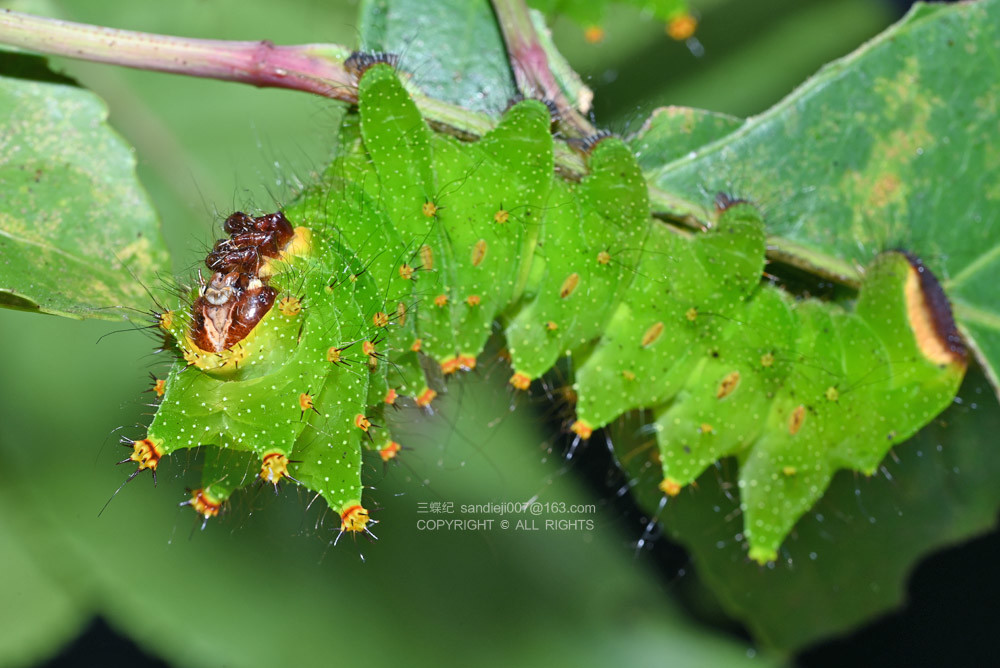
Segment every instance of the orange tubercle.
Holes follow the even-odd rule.
[[[571,425],[571,431],[579,436],[581,439],[586,440],[592,436],[593,431],[593,427],[584,421],[578,420]]]
[[[423,204],[422,209],[423,215],[427,217],[431,217],[435,216],[438,209],[437,205],[434,202],[428,201]]]
[[[379,454],[384,461],[387,462],[392,459],[395,458],[401,449],[400,444],[394,441],[391,441],[387,444],[379,449]]]
[[[680,492],[682,488],[682,485],[674,479],[667,477],[659,485],[659,489],[668,496],[673,497],[677,496]]]
[[[387,314],[381,311],[373,314],[373,322],[374,326],[381,328],[386,327],[389,323],[389,318]]]
[[[371,426],[371,422],[365,415],[361,414],[357,414],[354,419],[355,426],[365,432],[368,432]]]
[[[192,491],[192,497],[188,503],[198,514],[207,519],[218,515],[223,501],[214,498],[203,488]]]
[[[503,209],[499,209],[494,216],[494,221],[499,224],[505,224],[509,219],[509,212]]]
[[[411,351],[415,352],[419,352],[422,347],[422,339],[418,338],[414,340],[414,341],[410,348]]]
[[[146,469],[157,470],[159,460],[163,457],[162,440],[147,438],[133,442],[133,452],[130,459],[138,464],[138,472]]]
[[[584,31],[584,38],[588,43],[593,44],[599,43],[604,39],[605,33],[604,29],[596,25],[590,25]]]
[[[352,505],[345,508],[341,513],[341,531],[346,532],[360,532],[365,530],[369,521],[369,512],[362,505]]]
[[[689,13],[682,13],[671,18],[667,24],[665,30],[669,37],[677,41],[683,41],[688,39],[694,35],[698,24],[697,19]]]
[[[421,394],[417,396],[416,400],[416,404],[421,407],[425,407],[429,405],[437,395],[436,391],[428,388],[424,390]]]
[[[307,393],[301,393],[299,396],[299,403],[300,407],[303,412],[314,408],[314,404],[313,399],[311,395]]]
[[[449,375],[454,373],[460,369],[460,365],[457,357],[453,357],[442,361],[440,365],[443,375]]]
[[[448,296],[445,294],[439,294],[434,298],[434,302],[435,306],[439,307],[443,307],[447,305],[448,301]]]
[[[280,482],[282,478],[288,477],[288,466],[289,460],[285,454],[278,452],[274,452],[264,456],[262,463],[260,474],[260,478],[266,482],[276,485]]]
[[[155,379],[153,388],[153,392],[159,397],[163,397],[165,391],[166,385],[166,381],[163,379]]]
[[[480,305],[481,301],[481,297],[478,295],[470,295],[465,300],[468,306],[473,307]]]
[[[362,349],[364,353],[368,358],[368,365],[373,369],[377,367],[378,359],[375,344],[369,341],[364,341],[362,344]]]
[[[456,358],[460,368],[464,370],[470,370],[475,369],[477,361],[475,356],[471,355],[463,354],[459,354]]]
[[[169,310],[159,315],[159,326],[163,329],[169,331],[173,326],[174,312]]]
[[[293,317],[301,312],[302,307],[301,300],[293,296],[285,296],[279,303],[279,311],[287,317]]]
[[[385,397],[384,402],[389,405],[394,405],[398,396],[396,389],[390,388],[387,392]]]
[[[520,372],[515,372],[509,380],[509,383],[518,390],[526,391],[530,387],[531,379],[526,375]]]

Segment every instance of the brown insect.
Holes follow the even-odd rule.
[[[293,227],[281,211],[255,218],[243,212],[235,212],[227,218],[223,227],[231,238],[218,240],[206,258],[206,265],[214,272],[208,282],[202,281],[198,296],[192,305],[191,337],[196,346],[208,352],[220,352],[230,348],[248,335],[273,306],[278,292],[258,276],[263,258],[277,258],[294,235]]]
[[[231,347],[247,336],[272,307],[277,294],[275,289],[265,285],[260,279],[236,271],[225,274],[217,271],[206,284],[201,287],[198,297],[192,306],[192,319],[191,336],[194,343],[203,350],[211,352],[220,352]]]
[[[206,259],[207,267],[216,272],[228,273],[237,270],[256,276],[264,257],[277,258],[281,251],[294,235],[294,229],[281,211],[256,218],[241,212],[236,212],[228,217],[224,224],[225,231],[230,234],[230,238],[218,240]]]

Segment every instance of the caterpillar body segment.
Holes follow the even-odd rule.
[[[511,356],[511,386],[523,390],[565,356],[573,358],[576,416],[571,429],[583,439],[632,409],[648,409],[664,475],[659,488],[669,497],[680,493],[718,459],[735,455],[750,558],[770,562],[794,524],[824,492],[833,474],[843,467],[871,475],[891,445],[905,440],[950,403],[965,371],[965,356],[940,289],[920,260],[895,252],[876,259],[852,308],[794,296],[761,281],[765,258],[765,226],[757,210],[745,202],[722,197],[717,223],[703,233],[682,232],[650,217],[646,185],[633,154],[620,139],[605,135],[586,144],[587,175],[575,183],[555,174],[549,112],[540,101],[520,101],[479,141],[465,143],[431,131],[389,64],[375,62],[358,71],[359,109],[344,122],[337,154],[320,181],[282,212],[295,234],[265,216],[236,218],[209,258],[217,273],[191,297],[192,308],[179,307],[159,321],[180,352],[147,437],[161,456],[200,445],[230,453],[213,459],[194,504],[207,519],[249,478],[297,484],[321,496],[340,517],[339,532],[367,532],[371,520],[363,498],[362,451],[369,448],[386,463],[405,450],[405,438],[386,429],[385,412],[404,398],[427,408],[440,388],[425,375],[445,376],[472,367],[499,321]],[[272,306],[247,310],[253,296],[272,294]],[[204,340],[227,342],[221,351],[197,346]]]

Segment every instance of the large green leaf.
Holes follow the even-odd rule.
[[[674,213],[709,218],[712,194],[722,189],[763,203],[769,214],[769,230],[776,248],[834,274],[850,278],[879,251],[898,246],[916,253],[941,277],[962,326],[996,388],[1000,358],[1000,312],[996,295],[996,277],[1000,268],[1000,193],[994,176],[1000,168],[1000,83],[995,74],[1000,45],[1000,1],[983,0],[952,5],[918,5],[902,22],[847,57],[828,66],[773,109],[749,121],[733,133],[684,158],[646,170],[652,184],[669,195],[671,207],[684,200]]]
[[[0,226],[0,305],[76,317],[121,318],[120,308],[149,309],[150,299],[145,289],[155,284],[158,270],[168,269],[168,259],[155,213],[136,178],[134,153],[106,123],[107,109],[95,95],[48,71],[41,59],[20,54],[0,53]]]
[[[507,61],[503,38],[488,0],[363,0],[360,15],[361,42],[364,49],[400,53],[402,69],[411,73],[417,86],[428,96],[461,105],[467,109],[496,113],[502,111],[516,95],[516,87]]]

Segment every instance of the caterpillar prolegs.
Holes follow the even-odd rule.
[[[499,321],[513,365],[510,383],[522,391],[568,354],[575,364],[576,414],[572,429],[582,439],[634,408],[651,409],[666,495],[675,495],[720,457],[736,456],[740,463],[740,490],[750,557],[769,562],[798,518],[822,495],[836,469],[847,468],[871,474],[890,446],[906,439],[950,404],[965,371],[965,355],[940,286],[918,260],[901,253],[884,253],[869,269],[853,310],[810,299],[797,299],[761,280],[765,259],[764,223],[752,205],[720,196],[717,223],[704,233],[685,232],[650,217],[645,181],[627,145],[610,135],[586,145],[587,174],[575,182],[555,174],[549,109],[537,100],[519,101],[480,141],[465,143],[430,130],[391,66],[373,61],[358,69],[358,110],[344,121],[338,154],[318,183],[279,214],[231,217],[225,227],[231,238],[218,243],[206,262],[213,275],[184,304],[159,316],[160,325],[179,353],[146,438],[133,444],[132,460],[155,471],[161,458],[182,449],[207,445],[202,486],[188,503],[208,519],[229,496],[258,477],[275,486],[285,478],[320,495],[341,518],[341,531],[366,531],[370,520],[362,498],[362,449],[375,449],[388,461],[401,448],[385,427],[385,408],[407,397],[426,407],[436,394],[424,371],[430,363],[445,375],[472,368]]]

